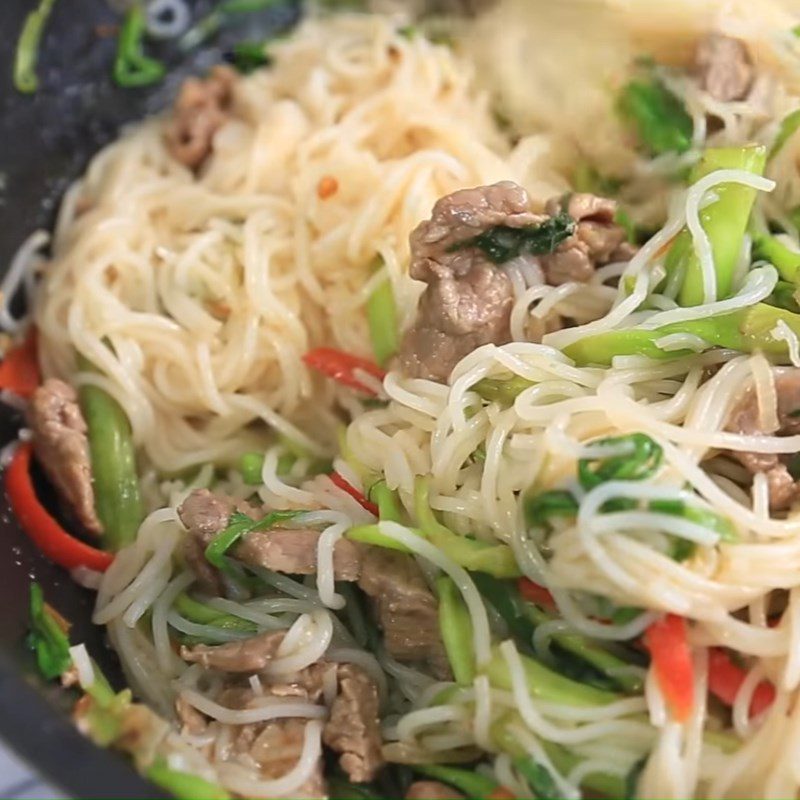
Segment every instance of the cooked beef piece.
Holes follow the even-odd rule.
[[[277,680],[269,684],[269,693],[276,696],[285,697],[298,697],[319,703],[324,694],[326,678],[330,677],[335,679],[335,675],[330,675],[331,672],[336,673],[338,669],[338,665],[334,663],[325,661],[320,661],[301,670],[289,678]]]
[[[726,429],[733,432],[750,435],[771,434],[786,436],[800,434],[800,368],[774,369],[775,386],[777,397],[777,412],[779,427],[777,431],[765,431],[761,427],[757,395],[753,386],[748,387],[731,413]],[[731,451],[731,455],[742,463],[753,474],[765,472],[769,486],[770,506],[773,510],[786,509],[800,497],[800,481],[796,481],[789,470],[788,464],[793,456],[789,454],[781,454]]]
[[[552,254],[541,256],[540,261],[545,273],[547,283],[556,286],[569,282],[587,282],[593,275],[596,267],[613,261],[629,259],[634,251],[626,241],[626,233],[623,227],[614,221],[617,205],[616,201],[586,193],[575,193],[562,198],[551,198],[545,207],[549,214],[555,215],[564,210],[578,223],[575,233],[560,244]]]
[[[213,595],[223,595],[223,587],[218,571],[208,561],[205,556],[205,550],[215,535],[226,527],[232,510],[232,504],[225,498],[215,495],[206,489],[200,489],[192,492],[181,505],[178,510],[178,514],[187,532],[183,545],[183,555],[186,562],[197,576],[202,588]]]
[[[320,535],[319,531],[304,529],[275,529],[263,532],[255,531],[246,535],[233,551],[236,558],[247,564],[265,567],[273,571],[290,574],[306,575],[315,574],[317,570],[317,548]],[[334,546],[334,571],[336,580],[345,581],[356,581],[361,573],[361,548],[358,544],[347,539],[340,539]]]
[[[188,702],[179,694],[175,701],[175,711],[179,721],[181,721],[182,731],[190,735],[199,735],[206,732],[208,725],[208,718]]]
[[[741,40],[723,35],[714,33],[703,38],[698,44],[695,55],[695,64],[700,86],[714,98],[723,102],[741,100],[746,97],[753,83],[754,77],[754,67],[746,46]]]
[[[50,378],[38,387],[32,396],[29,412],[29,423],[33,432],[33,442],[37,458],[65,501],[69,504],[77,519],[88,532],[100,535],[103,529],[94,507],[94,493],[86,423],[79,408],[76,390],[64,381]]]
[[[333,750],[341,754],[340,765],[351,780],[357,783],[372,781],[384,763],[381,751],[381,736],[378,713],[379,709],[377,686],[362,670],[352,664],[343,664],[338,668],[339,690],[331,708],[330,717],[325,726],[323,736],[324,743]]]
[[[365,548],[361,578],[358,585],[373,600],[379,624],[384,634],[384,643],[389,654],[400,661],[426,661],[436,676],[442,679],[449,679],[451,675],[439,628],[437,600],[429,588],[419,567],[412,556],[379,547]]]
[[[175,159],[191,169],[199,168],[212,151],[214,135],[230,117],[233,93],[233,85],[236,79],[235,71],[226,66],[215,66],[206,79],[191,77],[184,81],[175,104],[172,116],[166,127],[165,136],[168,149]]]
[[[400,355],[401,368],[409,375],[445,382],[458,361],[479,346],[489,343],[502,344],[510,339],[509,320],[513,299],[511,282],[502,268],[491,262],[479,248],[463,244],[497,225],[519,228],[542,222],[545,218],[530,211],[528,195],[522,187],[508,181],[493,185],[458,191],[439,200],[434,207],[431,219],[421,223],[411,234],[411,277],[429,284],[420,301],[417,320],[403,338]]]
[[[463,800],[464,795],[446,784],[432,780],[423,780],[421,781],[416,781],[409,786],[405,796],[405,800]]]
[[[228,672],[254,673],[264,669],[276,655],[286,632],[282,630],[262,633],[247,639],[211,646],[202,644],[191,647],[181,646],[180,655],[186,661],[199,663],[205,668],[211,668]]]

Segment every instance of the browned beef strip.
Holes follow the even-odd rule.
[[[213,494],[207,489],[200,489],[192,492],[178,509],[178,514],[187,532],[183,545],[183,557],[197,577],[204,590],[214,595],[223,595],[223,587],[218,571],[208,561],[205,556],[205,550],[215,535],[226,527],[232,510],[232,504],[225,498]]]
[[[381,751],[381,735],[379,723],[379,706],[377,686],[360,668],[350,664],[343,664],[338,668],[339,690],[323,732],[323,741],[328,747],[341,754],[340,765],[351,780],[358,783],[373,780],[384,763]]]
[[[441,679],[449,679],[451,675],[439,628],[437,600],[428,586],[418,565],[410,555],[378,547],[365,548],[362,573],[358,586],[374,601],[379,624],[384,633],[384,643],[389,654],[400,661],[425,661],[434,674]]]
[[[94,507],[94,494],[86,424],[79,407],[75,389],[63,381],[50,378],[38,387],[32,396],[29,412],[29,423],[33,432],[33,440],[36,456],[48,476],[72,510],[78,520],[88,532],[100,535],[103,529]]]
[[[593,276],[596,267],[618,259],[629,259],[634,251],[626,243],[626,233],[623,227],[614,221],[617,205],[616,201],[586,193],[575,193],[563,198],[553,198],[547,202],[546,211],[553,216],[563,209],[578,223],[575,233],[559,245],[555,252],[540,257],[540,262],[545,273],[547,283],[556,286],[568,282],[586,282]]]
[[[463,800],[464,795],[446,784],[437,781],[429,780],[424,780],[420,781],[416,781],[409,786],[405,796],[405,800]]]
[[[302,575],[316,574],[317,568],[317,549],[320,532],[308,529],[276,529],[262,532],[256,531],[246,534],[234,550],[235,557],[246,564],[261,566],[277,572]],[[340,539],[334,546],[334,571],[336,580],[345,581],[354,581],[358,579],[361,569],[361,548],[358,544],[347,539]]]
[[[227,66],[215,66],[206,79],[191,77],[184,81],[174,107],[172,117],[168,123],[165,132],[167,146],[174,159],[192,169],[199,168],[212,151],[214,135],[230,116],[235,78],[235,72]]]
[[[181,646],[180,657],[186,661],[200,664],[205,668],[211,668],[222,671],[237,673],[253,673],[264,669],[276,655],[286,632],[281,630],[262,633],[247,639],[212,646],[201,644],[193,647]]]
[[[753,83],[755,73],[752,61],[745,44],[741,40],[713,32],[699,41],[695,55],[695,64],[700,86],[716,99],[723,102],[741,100],[746,97]]]
[[[458,191],[439,200],[434,207],[431,219],[421,223],[411,234],[411,276],[428,284],[420,302],[417,321],[404,337],[399,359],[405,372],[413,376],[445,381],[458,361],[477,347],[489,343],[502,344],[510,339],[509,320],[513,299],[511,282],[501,267],[494,264],[476,247],[463,247],[465,242],[498,225],[517,228],[539,223],[546,218],[530,211],[528,195],[523,188],[510,182]]]
[[[800,369],[786,368],[774,370],[775,386],[778,400],[777,413],[779,424],[778,432],[765,431],[760,427],[758,401],[753,385],[748,387],[730,415],[726,429],[733,432],[750,435],[773,434],[783,436],[800,434]],[[743,464],[752,474],[765,473],[769,484],[770,507],[774,510],[786,509],[800,497],[800,481],[796,481],[789,472],[788,465],[791,455],[768,453],[731,451],[731,455]]]

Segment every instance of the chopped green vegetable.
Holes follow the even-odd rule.
[[[17,44],[14,63],[14,86],[21,93],[32,93],[37,90],[39,85],[36,69],[41,41],[45,26],[53,8],[55,0],[40,0],[38,7],[26,16]]]
[[[504,544],[494,544],[458,535],[438,521],[429,502],[429,481],[425,478],[419,475],[415,481],[414,508],[418,526],[429,541],[461,566],[470,571],[485,572],[499,578],[519,577],[521,573],[512,549]]]
[[[552,253],[558,245],[574,233],[576,226],[575,220],[563,211],[539,224],[516,228],[503,225],[498,225],[490,228],[478,236],[464,240],[451,247],[451,251],[473,247],[478,248],[495,264],[503,264],[523,254],[540,255]]]
[[[730,520],[708,509],[693,505],[681,500],[664,499],[664,500],[651,500],[648,508],[652,511],[673,516],[681,517],[692,523],[704,528],[718,533],[721,541],[729,543],[738,541],[737,530]]]
[[[589,490],[605,482],[613,480],[639,481],[647,479],[657,471],[661,464],[663,456],[663,451],[660,445],[647,435],[642,433],[635,433],[623,436],[610,437],[595,441],[592,445],[624,446],[626,450],[624,454],[594,459],[579,459],[578,470],[580,482],[584,489]]]
[[[752,255],[755,260],[762,259],[772,264],[778,271],[783,280],[793,285],[797,282],[800,265],[800,253],[793,251],[777,238],[768,234],[756,234],[753,238],[753,250]]]
[[[621,695],[575,681],[555,672],[531,657],[520,654],[528,690],[532,696],[551,702],[574,706],[586,706],[603,705],[621,699]],[[497,688],[509,691],[513,688],[507,662],[496,646],[485,671],[492,685]]]
[[[782,121],[775,139],[769,151],[768,160],[772,159],[794,135],[800,127],[800,109],[797,109],[786,116]]]
[[[258,629],[255,623],[237,616],[219,611],[205,604],[197,601],[184,593],[177,597],[174,604],[175,610],[186,619],[194,623],[212,626],[226,630],[240,631],[244,633],[256,633]]]
[[[535,797],[541,800],[557,800],[561,795],[549,771],[532,757],[522,757],[514,760],[514,765],[517,770],[526,780]]]
[[[405,25],[398,28],[397,33],[402,37],[410,40],[414,38],[419,35],[419,28],[414,25]]]
[[[452,786],[464,793],[471,800],[482,800],[491,796],[492,792],[498,788],[498,782],[473,770],[435,764],[418,764],[413,767],[414,771],[425,776]]]
[[[113,73],[115,81],[119,86],[127,88],[148,86],[161,80],[167,72],[163,63],[145,55],[143,48],[143,39],[146,27],[145,15],[140,2],[135,2],[128,10],[120,31]]]
[[[778,281],[771,295],[764,302],[771,305],[790,311],[796,314],[800,312],[800,303],[798,303],[798,289],[794,283],[790,283],[786,281]]]
[[[554,518],[568,518],[573,517],[577,514],[578,504],[571,492],[564,490],[551,490],[526,498],[524,508],[526,521],[531,528],[550,528],[550,520]]]
[[[482,398],[490,402],[497,402],[510,407],[519,395],[525,390],[531,387],[533,383],[526,379],[516,375],[507,379],[482,379],[471,388]]]
[[[240,457],[239,468],[244,481],[247,485],[261,485],[262,481],[262,474],[264,459],[263,454],[255,452],[247,452]]]
[[[130,423],[121,406],[105,390],[90,384],[84,384],[79,389],[79,401],[88,429],[88,438],[95,498],[95,509],[103,528],[103,544],[108,549],[117,550],[134,541],[144,513],[136,467],[135,451]],[[79,368],[85,371],[94,371],[93,366],[84,357],[78,357]]]
[[[229,800],[230,796],[224,788],[192,774],[171,769],[167,765],[164,759],[158,758],[145,773],[147,778],[179,800]]]
[[[624,800],[635,800],[639,795],[637,790],[639,780],[647,763],[647,757],[645,756],[637,761],[629,771],[625,779],[625,787]]]
[[[270,59],[266,51],[266,47],[267,43],[263,41],[244,41],[236,44],[225,56],[226,60],[230,63],[242,74],[249,74],[255,70],[269,63]]]
[[[475,676],[475,666],[473,646],[473,632],[470,614],[455,583],[448,577],[442,576],[437,579],[436,584],[439,601],[439,625],[448,659],[456,682],[463,686],[471,685]]]
[[[713,187],[718,199],[703,208],[700,213],[701,224],[710,242],[716,276],[716,299],[724,299],[732,294],[734,277],[748,223],[756,195],[756,190],[743,184],[725,183]],[[665,266],[669,275],[676,273],[682,277],[678,300],[682,306],[696,306],[705,302],[702,268],[689,231],[685,228],[677,238],[667,257]],[[691,184],[718,170],[729,169],[743,170],[761,176],[766,165],[766,150],[761,144],[744,147],[712,148],[705,151],[701,160],[692,170]]]
[[[240,512],[233,512],[225,529],[216,535],[207,546],[205,552],[206,559],[214,566],[224,571],[229,568],[225,556],[228,550],[244,535],[252,531],[261,531],[266,530],[281,522],[293,519],[306,512],[299,510],[278,510],[269,513],[259,520],[255,520]]]
[[[614,222],[621,226],[625,231],[627,241],[632,244],[637,244],[640,239],[640,230],[627,211],[622,208],[618,208],[614,215]]]
[[[692,143],[693,129],[692,119],[679,99],[661,82],[654,76],[633,80],[624,87],[619,98],[618,107],[621,115],[631,126],[637,135],[642,147],[654,155],[670,152],[684,153],[690,149]]]
[[[390,537],[383,534],[380,530],[378,524],[368,524],[351,528],[345,534],[348,539],[371,545],[406,553],[412,552],[406,545]],[[411,529],[416,533],[424,538],[422,532],[416,529]]]
[[[35,652],[39,670],[46,679],[51,680],[63,674],[70,666],[72,662],[69,652],[70,640],[51,610],[44,601],[43,592],[39,584],[34,582],[30,586],[30,631],[26,640],[28,647]]]
[[[386,521],[402,522],[404,514],[396,491],[390,489],[385,480],[380,480],[371,486],[367,492],[367,496],[369,500],[377,505],[379,510],[379,520]]]
[[[377,791],[368,784],[355,784],[340,776],[335,776],[328,781],[329,794],[330,800],[383,800],[384,794]]]
[[[387,276],[378,285],[369,296],[366,308],[373,351],[377,363],[381,366],[385,366],[387,362],[399,349],[399,324],[395,300],[391,282]]]
[[[600,174],[596,168],[587,161],[581,161],[575,169],[572,180],[572,185],[576,192],[589,193],[606,197],[612,197],[620,190],[622,183],[618,178],[608,177]]]

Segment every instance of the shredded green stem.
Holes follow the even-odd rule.
[[[125,88],[143,87],[157,82],[163,78],[166,73],[166,68],[161,62],[145,55],[143,49],[143,39],[145,31],[145,17],[141,6],[137,2],[128,11],[119,35],[117,53],[114,66],[114,78],[117,84]]]
[[[33,93],[38,89],[39,83],[36,69],[41,41],[46,24],[56,0],[41,0],[38,8],[27,15],[18,40],[15,56],[14,67],[14,84],[16,89],[23,93]]]

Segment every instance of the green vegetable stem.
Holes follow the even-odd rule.
[[[143,40],[145,32],[145,16],[141,4],[136,2],[129,8],[120,31],[113,74],[118,85],[125,88],[144,87],[160,81],[166,73],[166,68],[161,62],[145,55],[143,48]]]
[[[455,583],[449,577],[443,576],[437,579],[436,584],[439,600],[439,625],[449,662],[457,683],[464,686],[471,685],[475,675],[475,666],[473,648],[473,634],[471,618],[468,610]]]
[[[39,85],[36,69],[41,41],[47,21],[55,4],[55,0],[40,0],[38,7],[27,15],[18,40],[15,54],[13,78],[15,88],[22,93],[32,93],[36,91]]]

